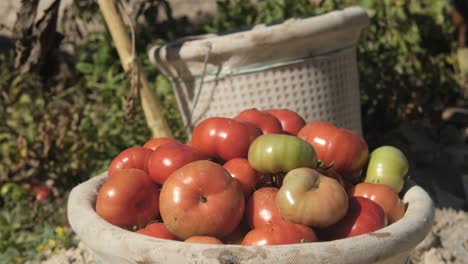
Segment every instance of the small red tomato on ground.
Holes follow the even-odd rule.
[[[234,118],[236,120],[249,122],[254,124],[259,127],[263,134],[282,134],[283,132],[281,124],[279,120],[275,116],[257,109],[253,108],[254,109],[248,109],[241,112]]]
[[[108,176],[112,177],[118,172],[124,169],[131,169],[129,168],[144,170],[142,171],[148,172],[148,160],[153,150],[143,147],[138,146],[134,147],[131,147],[123,151],[116,156],[112,161],[108,169]]]
[[[318,159],[322,161],[325,166],[332,164],[332,168],[346,178],[349,177],[353,177],[360,172],[365,165],[368,159],[368,146],[364,139],[360,135],[353,131],[348,129],[339,128],[327,122],[311,122],[302,128],[299,132],[297,136],[309,142],[313,147],[317,154]]]
[[[223,244],[223,242],[217,238],[209,236],[193,236],[188,238],[183,242],[195,243],[208,244]]]
[[[245,205],[245,199],[240,184],[220,165],[207,160],[201,160],[192,162],[175,171],[165,182],[161,191],[160,204],[161,216],[168,229],[178,237],[182,239],[186,239],[192,236],[212,236],[217,238],[221,238],[231,233],[239,224],[244,213]]]
[[[96,200],[96,213],[109,223],[124,228],[128,228],[144,226],[151,221],[155,219],[159,214],[159,195],[160,193],[158,185],[150,178],[146,172],[136,169],[125,169],[118,172],[112,177],[107,179],[98,192]]]
[[[380,229],[387,225],[387,219],[384,210],[376,203],[364,197],[351,197],[349,200],[349,208],[347,214],[337,223],[326,228],[317,230],[317,233],[320,239],[328,241],[333,240],[356,236],[358,235],[370,233]]]
[[[283,133],[291,135],[297,135],[298,133],[306,124],[305,120],[297,113],[293,111],[286,109],[271,109],[264,111],[276,117],[280,122],[282,127]]]
[[[157,183],[162,185],[173,172],[185,165],[189,163],[197,160],[201,160],[207,157],[194,148],[180,143],[168,143],[158,147],[150,156],[148,162],[148,171],[151,178]]]
[[[238,158],[227,161],[223,166],[230,174],[233,177],[238,180],[242,188],[245,198],[248,199],[252,193],[256,185],[258,176],[256,171],[251,167],[247,159],[241,158]]]
[[[382,184],[364,183],[360,183],[348,189],[348,196],[361,196],[369,199],[375,202],[380,205],[386,214],[387,218],[389,224],[396,222],[404,216],[406,210],[406,206],[399,197],[397,193],[390,187],[386,185]]]
[[[217,158],[227,161],[236,158],[247,158],[248,151],[251,144],[258,136],[262,135],[261,130],[255,125],[249,122],[239,121],[230,118],[212,117],[204,120],[194,128],[190,144],[208,157]]]
[[[179,141],[175,139],[167,137],[160,137],[158,138],[153,138],[147,141],[143,146],[144,147],[154,150],[158,148],[160,146],[169,143],[179,143]]]
[[[137,233],[146,235],[157,238],[173,240],[180,240],[173,234],[172,234],[162,222],[153,222],[155,223],[151,223],[144,228],[138,230]]]

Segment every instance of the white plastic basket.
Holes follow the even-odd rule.
[[[149,53],[150,59],[170,80],[174,87],[179,109],[189,132],[199,121],[211,116],[233,117],[243,110],[249,108],[265,109],[270,108],[286,108],[296,111],[309,122],[315,120],[329,121],[339,126],[361,132],[360,95],[355,46],[362,32],[369,25],[369,19],[365,11],[359,7],[353,7],[305,19],[291,19],[279,24],[269,26],[261,25],[250,30],[223,35],[205,35],[185,38],[161,47],[157,46],[152,48]]]
[[[404,190],[404,202],[408,204],[407,211],[402,219],[386,227],[375,232],[354,237],[327,242],[320,242],[275,246],[253,246],[196,244],[155,238],[131,232],[110,224],[96,214],[95,207],[97,192],[106,179],[107,172],[77,186],[71,191],[68,201],[68,218],[71,226],[83,243],[93,251],[100,263],[107,264],[147,263],[194,264],[199,263],[208,264],[212,263],[253,264],[290,263],[298,264],[315,263],[338,264],[368,264],[372,263],[387,264],[401,264],[406,263],[411,250],[422,241],[431,229],[434,212],[432,200],[423,189],[409,181]]]

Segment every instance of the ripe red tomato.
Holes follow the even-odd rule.
[[[112,161],[108,169],[108,177],[112,177],[118,172],[124,169],[131,169],[129,168],[139,169],[148,172],[148,161],[149,157],[153,151],[153,150],[143,147],[137,146],[135,147],[131,147],[127,149],[118,154]]]
[[[151,223],[144,228],[138,230],[137,233],[146,235],[157,238],[173,240],[180,240],[173,234],[172,234],[162,222],[153,222],[155,223]]]
[[[118,172],[108,179],[98,191],[96,202],[96,213],[108,222],[114,225],[124,228],[128,228],[144,226],[158,216],[159,212],[159,188],[155,182],[153,182],[146,172],[136,169],[125,169]]]
[[[220,240],[214,237],[210,236],[194,236],[187,238],[184,242],[194,243],[209,244],[222,244],[224,243]]]
[[[386,214],[387,218],[389,224],[396,222],[404,216],[406,210],[406,206],[401,200],[396,192],[390,187],[386,185],[382,184],[360,183],[355,186],[351,187],[348,191],[348,196],[361,196],[369,199],[375,202],[380,205]]]
[[[160,146],[169,143],[179,143],[179,141],[175,139],[167,137],[160,137],[158,138],[153,138],[147,141],[143,146],[144,147],[154,150],[158,148]]]
[[[256,171],[251,167],[247,159],[241,158],[237,158],[227,161],[223,166],[230,174],[233,177],[238,180],[242,188],[245,198],[248,199],[252,193],[256,185],[258,176]]]
[[[275,223],[280,223],[285,222],[281,215],[276,202],[276,197],[279,189],[272,187],[265,187],[255,191],[250,197],[246,205],[245,214],[245,219],[248,225],[253,229],[258,228]]]
[[[218,117],[213,117],[204,120],[194,128],[190,145],[199,150],[204,154],[210,157],[219,158],[225,161],[237,158],[247,158],[249,148],[254,139],[261,135],[262,133],[258,127],[252,123],[234,120],[234,119]]]
[[[360,172],[365,165],[368,159],[368,148],[367,144],[363,138],[355,132],[351,130],[339,128],[327,122],[311,122],[301,129],[297,136],[309,142],[314,148],[319,159],[326,165],[333,164],[333,169],[339,173],[344,177],[351,177]]]
[[[291,135],[297,135],[298,133],[306,124],[305,120],[298,114],[296,112],[286,109],[271,109],[264,111],[276,117],[280,122],[282,127],[283,133]]]
[[[213,162],[206,160],[200,160],[187,164],[173,173],[165,182],[161,190],[160,203],[161,216],[168,229],[178,237],[182,239],[186,239],[192,236],[212,236],[217,238],[221,238],[231,233],[239,224],[242,218],[245,207],[245,199],[240,184],[221,166]]]
[[[261,130],[263,134],[282,134],[283,132],[281,124],[279,120],[274,116],[266,112],[261,111],[254,108],[252,109],[248,109],[241,112],[234,118],[235,120],[244,121],[250,122],[258,126]]]
[[[162,185],[173,172],[185,165],[189,163],[197,160],[201,160],[206,158],[203,154],[194,148],[180,143],[168,143],[158,147],[150,156],[148,162],[148,171],[151,178],[157,183]]]
[[[387,219],[384,210],[376,203],[364,197],[351,197],[349,200],[349,208],[347,213],[340,221],[335,224],[323,229],[317,230],[320,240],[332,240],[345,238],[359,235],[373,232],[387,226]]]
[[[299,227],[295,224],[284,222],[286,223],[272,224],[261,227],[253,229],[247,233],[242,242],[242,245],[253,245],[257,246],[268,245],[277,245],[292,244],[317,241],[315,235],[316,234],[311,235],[312,230],[309,228],[311,232],[305,232],[305,226]]]

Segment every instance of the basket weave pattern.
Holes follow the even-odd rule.
[[[234,117],[242,110],[250,108],[266,109],[273,108],[286,108],[296,111],[308,122],[316,120],[328,121],[342,127],[352,129],[360,133],[361,127],[359,88],[355,48],[353,47],[325,55],[313,57],[258,70],[254,70],[242,73],[230,74],[204,81],[201,90],[190,94],[184,93],[180,85],[190,83],[188,80],[172,79],[178,99],[179,107],[185,111],[184,116],[188,117],[185,121],[187,125],[195,125],[202,120],[208,117],[218,116],[225,117]],[[199,87],[201,81],[199,77],[190,87]],[[198,101],[194,104],[197,92],[200,92]],[[193,108],[193,112],[190,116],[190,108]]]

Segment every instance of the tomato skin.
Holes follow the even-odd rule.
[[[245,219],[247,224],[253,229],[263,227],[272,224],[277,223],[281,223],[286,222],[282,217],[276,203],[276,197],[279,189],[274,187],[265,187],[255,191],[250,197],[247,202],[245,210]]]
[[[354,176],[359,173],[366,163],[368,159],[368,146],[364,139],[354,131],[337,127],[327,122],[311,122],[301,129],[297,136],[309,142],[314,148],[317,153],[318,159],[322,161],[325,165],[333,164],[332,168],[346,178]]]
[[[160,191],[157,184],[153,182],[146,172],[138,169],[125,169],[116,173],[113,177],[109,178],[101,187],[98,192],[96,202],[96,213],[109,223],[120,227],[129,229],[135,226],[144,226],[148,223],[156,218],[159,214],[159,197]]]
[[[250,165],[247,159],[241,158],[238,158],[227,161],[223,166],[230,174],[233,177],[238,180],[242,188],[245,197],[247,200],[252,193],[257,183],[257,177],[258,179],[257,173]]]
[[[187,238],[184,242],[192,243],[211,244],[222,244],[224,243],[220,240],[214,237],[208,236],[194,236]]]
[[[365,178],[364,181],[370,183],[377,183],[384,184],[392,188],[395,192],[399,193],[403,189],[405,178],[404,178],[408,171],[409,167],[408,161],[403,152],[396,148],[391,146],[381,146],[371,152]]]
[[[274,134],[268,134],[256,138],[249,148],[248,157],[249,162],[255,170],[261,173],[273,173],[284,172],[286,173],[293,169],[301,167],[309,167],[314,168],[317,164],[317,156],[313,147],[307,142],[295,136]]]
[[[307,239],[313,240],[314,235],[307,234],[302,228],[298,228],[295,224],[289,223],[277,223],[253,229],[247,233],[242,242],[242,245],[249,246],[277,245],[294,244],[305,242],[314,242]]]
[[[297,113],[293,111],[286,109],[270,109],[265,111],[265,112],[270,114],[276,117],[280,122],[282,127],[283,133],[291,135],[297,135],[298,133],[306,124],[305,120]]]
[[[187,164],[173,173],[166,181],[161,189],[160,204],[161,216],[168,229],[178,237],[182,239],[186,239],[192,236],[212,236],[217,238],[221,238],[231,233],[239,224],[242,218],[245,207],[245,199],[240,184],[221,166],[213,162],[206,160],[200,160]]]
[[[281,215],[285,220],[295,223],[302,224],[308,226],[322,228],[336,223],[346,214],[348,207],[348,197],[343,187],[334,179],[327,177],[312,169],[308,168],[299,168],[291,171],[287,174],[283,180],[283,184],[277,194],[276,202]]]
[[[154,150],[155,150],[160,146],[169,143],[181,143],[177,140],[172,138],[166,137],[160,137],[158,138],[153,138],[147,141],[143,146],[144,147]]]
[[[191,162],[198,160],[207,159],[204,155],[194,148],[180,143],[168,143],[158,147],[150,156],[148,162],[148,171],[151,178],[157,183],[162,185],[173,172],[185,165]]]
[[[193,131],[190,143],[193,147],[197,149],[207,156],[215,158],[219,158],[226,161],[236,158],[246,158],[247,156],[249,147],[253,140],[262,134],[261,130],[255,125],[248,122],[238,121],[230,118],[216,117],[206,119],[196,126]]]
[[[239,113],[234,119],[236,120],[250,122],[254,124],[260,128],[263,134],[282,134],[283,130],[280,121],[274,116],[266,112],[261,111],[257,109],[253,108],[254,109],[247,109]]]
[[[363,183],[359,183],[348,190],[348,196],[359,196],[367,198],[375,202],[382,207],[387,217],[388,224],[392,224],[400,219],[404,216],[406,210],[406,206],[401,200],[396,192],[390,187],[386,185],[382,184]]]
[[[153,150],[144,147],[137,146],[126,149],[117,155],[111,162],[108,169],[108,177],[112,177],[118,172],[124,169],[131,169],[129,168],[139,169],[148,172],[148,160],[153,151]]]
[[[153,222],[155,223],[151,223],[144,228],[138,230],[136,233],[142,234],[157,238],[173,240],[180,240],[180,239],[170,232],[164,224],[165,223],[159,222]]]
[[[364,197],[350,197],[349,202],[349,209],[347,213],[340,221],[333,225],[323,229],[317,230],[319,238],[326,241],[345,238],[373,232],[387,226],[387,221],[384,210],[376,203]]]

